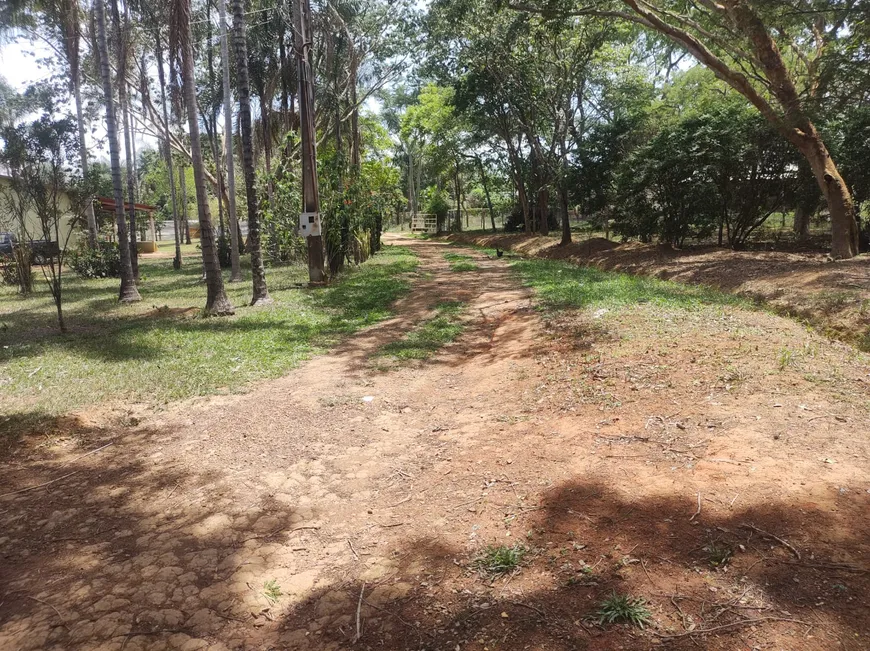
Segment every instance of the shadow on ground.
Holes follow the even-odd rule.
[[[598,483],[576,480],[546,489],[537,505],[492,505],[486,517],[504,521],[517,538],[531,551],[521,569],[507,577],[482,577],[471,566],[475,547],[492,541],[456,545],[470,533],[446,528],[445,537],[418,534],[430,527],[424,522],[378,530],[375,551],[347,552],[347,541],[302,492],[258,491],[234,484],[232,477],[180,467],[163,450],[178,444],[171,432],[143,429],[90,441],[90,450],[115,442],[104,450],[71,462],[48,461],[24,474],[10,473],[2,481],[0,508],[2,569],[0,573],[0,647],[23,649],[125,648],[368,649],[643,649],[663,643],[669,648],[731,649],[773,639],[784,649],[867,649],[870,618],[863,600],[870,587],[866,570],[870,535],[859,495],[834,514],[810,503],[772,503],[727,514],[691,516],[694,504],[669,496],[634,500]],[[645,597],[652,616],[651,628],[599,627],[594,619],[597,604],[613,592]],[[710,546],[727,547],[733,555],[725,569],[710,566]],[[75,473],[45,488],[11,495],[7,493]],[[427,518],[452,517],[444,504],[433,504]],[[759,621],[751,627],[739,622],[760,617],[794,621]]]

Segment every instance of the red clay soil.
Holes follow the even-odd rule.
[[[522,256],[562,260],[603,269],[651,276],[686,283],[707,285],[757,300],[783,314],[801,318],[829,337],[855,344],[865,350],[870,350],[870,256],[862,255],[847,261],[834,261],[825,253],[769,251],[734,251],[713,246],[695,246],[677,250],[669,246],[631,242],[622,244],[601,238],[593,238],[561,247],[557,238],[520,234],[497,234],[461,233],[449,236],[449,240],[512,251]]]
[[[280,379],[254,385],[248,393],[187,401],[160,411],[144,404],[114,420],[71,416],[55,424],[51,437],[29,438],[4,465],[0,480],[0,647],[5,649],[209,649],[549,650],[736,649],[855,650],[870,649],[870,439],[870,359],[768,312],[716,306],[688,310],[645,303],[617,309],[562,313],[546,322],[505,261],[473,252],[478,272],[451,272],[444,244],[388,237],[388,241],[413,247],[422,260],[410,295],[395,306],[396,317],[360,333]],[[464,334],[427,361],[384,367],[378,351],[429,317],[444,300],[464,301]],[[643,598],[650,615],[646,628],[598,624],[598,605],[613,592]],[[489,575],[475,561],[488,546],[519,546],[526,552],[517,569]]]

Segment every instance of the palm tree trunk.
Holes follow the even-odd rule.
[[[172,206],[173,227],[175,246],[175,256],[173,260],[173,268],[177,270],[181,268],[183,263],[181,248],[181,237],[179,225],[179,213],[171,147],[170,142],[170,125],[167,105],[163,52],[162,44],[160,39],[159,26],[157,26],[155,32],[155,47],[161,96],[161,103],[164,125],[165,154],[168,175],[170,183],[170,194]]]
[[[186,182],[186,166],[183,161],[179,167],[179,183],[182,197],[181,202],[181,214],[180,218],[182,222],[186,245],[191,245],[191,237],[188,208],[189,204]]]
[[[122,32],[117,0],[112,0],[113,23],[118,47],[118,99],[122,112],[122,123],[124,139],[126,170],[126,177],[128,200],[129,233],[131,261],[134,277],[138,283],[139,279],[138,260],[138,254],[136,242],[135,196],[133,174],[133,161],[131,151],[130,119],[128,107],[128,99],[126,78],[128,45],[126,36],[127,32],[126,17],[124,30]]]
[[[78,133],[80,162],[82,175],[85,179],[88,175],[89,166],[87,156],[87,149],[81,92],[81,75],[77,62],[75,66],[71,65],[71,71]],[[95,214],[92,200],[87,205],[85,214],[88,232],[88,245],[91,249],[96,247],[98,232]]]
[[[219,0],[218,5],[221,29],[222,78],[224,107],[224,130],[228,199],[228,219],[230,232],[231,252],[231,273],[230,282],[240,282],[242,278],[240,267],[239,250],[239,242],[233,152],[232,110],[233,106],[230,88],[230,67],[225,0]]]
[[[114,197],[121,270],[121,283],[119,297],[120,302],[133,302],[141,300],[133,273],[128,242],[126,221],[124,211],[124,195],[121,176],[120,149],[110,69],[106,31],[105,10],[102,0],[96,0],[95,5],[99,62],[106,112],[107,132],[109,143],[111,172]]]
[[[198,121],[194,68],[194,58],[190,25],[190,0],[177,0],[182,70],[182,89],[187,110],[191,153],[200,229],[200,239],[207,289],[206,314],[215,316],[232,315],[234,310],[225,293],[215,242],[215,237],[209,209]]]
[[[253,159],[253,138],[251,120],[250,87],[247,62],[247,47],[243,4],[243,0],[232,0],[233,25],[239,104],[239,117],[242,148],[242,159],[246,190],[248,222],[248,245],[250,249],[253,283],[253,294],[251,305],[261,305],[273,302],[268,292],[261,248],[260,225],[258,212]]]

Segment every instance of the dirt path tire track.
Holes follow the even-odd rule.
[[[412,244],[421,262],[412,292],[395,306],[396,317],[348,338],[329,354],[318,356],[283,378],[258,385],[248,393],[193,401],[143,421],[133,432],[104,432],[104,438],[120,437],[112,450],[79,463],[80,473],[50,490],[25,494],[0,505],[5,563],[0,575],[4,587],[0,615],[0,648],[223,648],[219,645],[265,648],[276,637],[274,612],[288,610],[309,592],[337,582],[363,557],[372,577],[392,562],[366,551],[378,542],[372,527],[409,536],[426,528],[412,521],[397,525],[388,504],[414,500],[414,478],[448,454],[455,444],[440,434],[489,417],[486,409],[456,417],[470,401],[496,406],[504,385],[485,381],[511,362],[512,353],[525,359],[524,335],[538,325],[526,290],[519,286],[504,264],[478,255],[479,272],[454,275],[443,257],[446,246],[387,236],[388,243]],[[444,300],[464,301],[466,329],[461,341],[446,348],[432,360],[384,373],[374,372],[369,357],[433,314],[435,305]],[[270,603],[263,586],[270,580],[281,586],[280,606]],[[29,467],[2,482],[2,486],[28,483]],[[474,369],[464,364],[471,355],[480,362]]]

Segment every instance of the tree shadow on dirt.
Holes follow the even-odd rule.
[[[480,577],[472,567],[473,552],[427,537],[408,541],[392,552],[400,562],[381,578],[338,582],[337,586],[314,593],[287,615],[275,635],[287,648],[462,649],[720,649],[753,648],[775,640],[778,647],[799,649],[867,649],[870,618],[863,600],[869,586],[867,564],[870,541],[867,524],[861,518],[860,497],[836,515],[813,505],[773,503],[733,512],[692,517],[692,503],[671,497],[635,501],[615,494],[607,485],[580,481],[561,484],[546,493],[539,507],[505,507],[500,515],[507,518],[520,516],[530,560],[517,573],[502,577]],[[644,597],[653,622],[647,631],[623,625],[599,626],[596,612],[602,600],[615,593]],[[356,645],[358,606],[361,636]],[[795,547],[792,551],[772,535]],[[722,563],[724,548],[730,556]]]
[[[7,468],[0,481],[0,648],[33,649],[118,648],[177,648],[197,637],[212,643],[227,639],[216,632],[228,624],[243,623],[255,631],[265,622],[270,604],[268,586],[259,576],[259,569],[283,582],[298,570],[285,567],[294,554],[291,545],[300,545],[320,528],[310,507],[293,505],[233,481],[233,473],[187,466],[171,453],[173,445],[200,445],[207,456],[207,439],[178,441],[171,430],[160,428],[118,429],[91,430],[92,438],[69,455],[47,454]]]
[[[774,640],[785,649],[866,648],[870,617],[864,605],[870,537],[861,494],[839,502],[837,512],[809,502],[774,502],[736,511],[703,509],[696,517],[692,500],[670,496],[633,499],[600,482],[577,480],[546,489],[538,504],[482,502],[473,520],[489,520],[486,538],[473,546],[521,540],[529,553],[517,572],[497,577],[482,576],[470,565],[475,553],[459,520],[444,539],[427,533],[412,509],[402,528],[380,524],[356,550],[340,522],[319,520],[318,506],[287,485],[251,484],[267,477],[268,462],[260,475],[237,475],[238,469],[191,468],[172,454],[174,446],[191,446],[203,456],[209,453],[208,432],[199,439],[177,439],[171,429],[143,428],[102,432],[74,460],[34,462],[3,475],[0,494],[63,478],[50,485],[0,499],[0,647],[73,649],[102,644],[107,648],[219,648],[359,649],[599,649],[692,648],[729,649]],[[653,628],[599,627],[594,619],[598,603],[613,592],[646,598]],[[431,503],[426,517],[456,518],[446,504]],[[711,564],[712,546],[729,549],[730,557],[716,568]],[[763,621],[750,627],[739,622],[763,616],[805,622]],[[697,635],[671,639],[661,636],[685,634],[693,627]],[[723,625],[706,638],[698,631]]]

